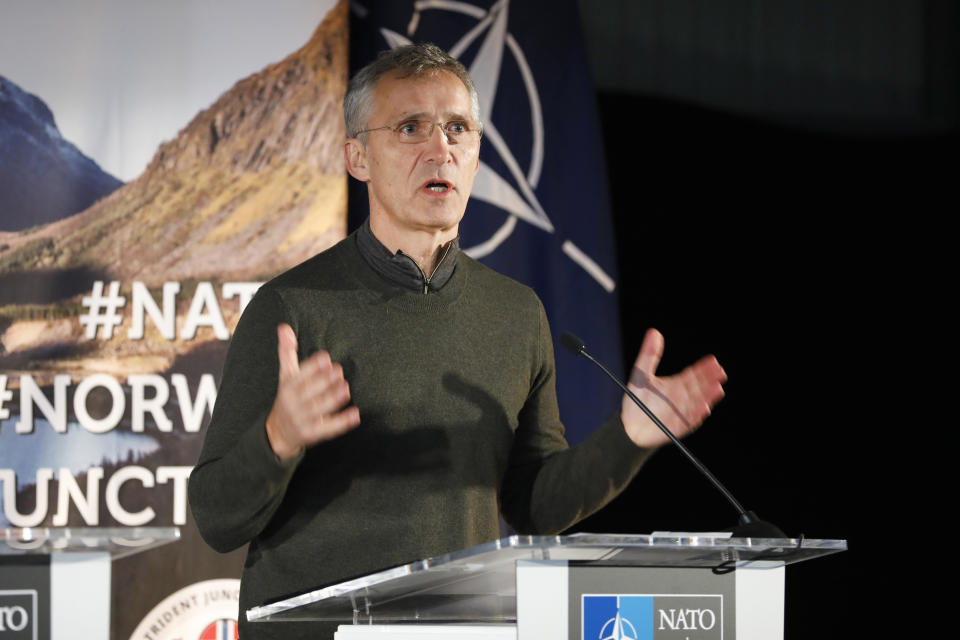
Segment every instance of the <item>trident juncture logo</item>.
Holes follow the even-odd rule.
[[[499,0],[488,10],[459,0],[419,0],[413,3],[413,12],[404,35],[382,27],[380,31],[390,48],[410,44],[415,36],[422,12],[431,10],[457,12],[476,19],[477,23],[457,40],[447,53],[458,59],[477,39],[482,37],[480,48],[471,64],[467,65],[479,95],[485,142],[489,143],[500,157],[520,190],[515,189],[510,182],[481,160],[471,196],[486,202],[508,213],[506,220],[486,241],[464,250],[473,257],[480,258],[491,254],[511,235],[519,219],[548,233],[557,232],[534,192],[541,177],[544,154],[544,129],[541,105],[534,77],[521,47],[507,29],[509,0]],[[524,171],[491,118],[499,80],[501,64],[505,52],[509,52],[517,64],[529,99],[532,142],[529,166]],[[615,282],[598,264],[567,238],[562,245],[563,252],[590,275],[609,293],[615,289]]]

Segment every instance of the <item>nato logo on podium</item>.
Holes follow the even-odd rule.
[[[582,640],[665,640],[676,639],[719,640],[723,639],[722,610],[722,596],[716,595],[582,595]]]

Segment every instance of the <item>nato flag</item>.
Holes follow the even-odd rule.
[[[478,174],[460,231],[460,247],[489,266],[533,288],[542,299],[554,332],[573,331],[585,340],[591,352],[615,371],[622,371],[614,250],[604,162],[594,92],[589,77],[575,0],[527,0],[520,2],[481,0],[363,0],[351,3],[351,67],[355,70],[370,62],[379,51],[413,42],[433,42],[466,65],[478,89],[484,133]],[[571,444],[583,440],[595,427],[619,411],[620,394],[616,388],[571,354],[557,353],[558,393],[561,414]],[[352,181],[350,206],[353,225],[367,213],[364,188]]]

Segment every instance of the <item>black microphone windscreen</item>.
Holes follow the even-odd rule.
[[[561,335],[560,340],[561,345],[576,355],[581,355],[585,350],[585,343],[573,334],[569,332],[566,332]]]

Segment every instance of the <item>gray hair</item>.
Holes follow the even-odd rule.
[[[379,79],[385,75],[394,73],[402,78],[415,77],[448,71],[460,79],[468,90],[471,102],[472,117],[479,122],[479,101],[475,87],[464,65],[434,44],[424,43],[403,46],[380,53],[378,58],[357,72],[349,82],[344,100],[344,113],[347,137],[356,137],[357,133],[367,128],[369,115],[372,107],[374,90]]]

